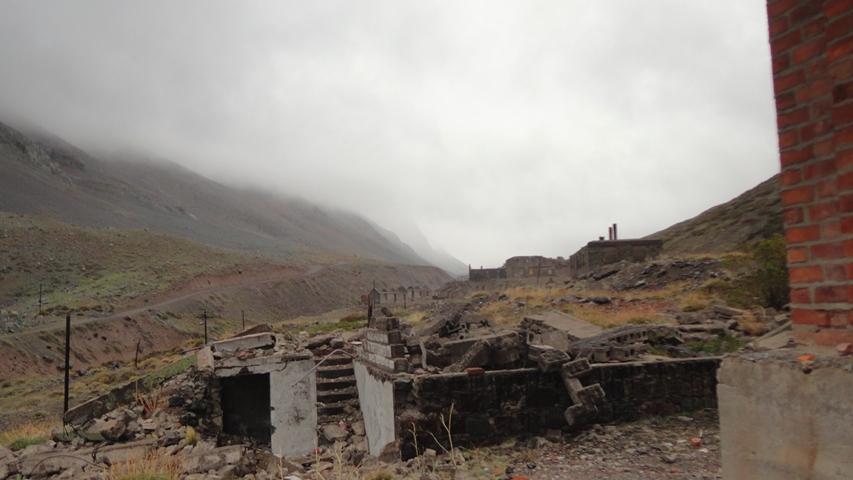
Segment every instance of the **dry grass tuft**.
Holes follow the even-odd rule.
[[[153,450],[147,454],[144,458],[130,458],[127,462],[116,463],[106,469],[103,474],[103,477],[108,480],[176,480],[183,477],[184,473],[181,464],[181,460],[180,456],[168,456],[158,450]]]
[[[624,306],[617,310],[611,310],[593,305],[573,305],[569,307],[560,308],[561,310],[593,324],[606,328],[624,325],[633,324],[666,323],[671,321],[672,319],[657,312],[655,306],[638,304],[634,305]]]
[[[12,450],[19,450],[29,445],[40,444],[51,438],[51,432],[54,427],[61,425],[61,421],[57,418],[45,418],[39,420],[20,424],[13,427],[0,433],[0,445],[6,446]]]
[[[677,299],[677,305],[681,311],[686,312],[699,311],[708,308],[711,300],[711,295],[704,293],[701,291],[693,291],[685,294]]]
[[[411,325],[415,328],[419,328],[425,325],[425,321],[424,320],[426,313],[422,311],[413,311],[400,318],[401,322]]]

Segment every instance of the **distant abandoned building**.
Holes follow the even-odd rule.
[[[590,242],[569,258],[571,275],[576,278],[587,274],[599,267],[625,260],[633,262],[640,262],[658,255],[663,251],[663,240],[646,240],[599,240]]]
[[[472,269],[469,264],[469,281],[484,281],[498,279],[506,279],[506,270],[504,267],[483,269],[481,266],[479,269]]]
[[[552,276],[569,275],[569,262],[561,257],[555,258],[557,259],[541,256],[518,256],[507,259],[502,267],[485,269],[481,267],[473,270],[469,264],[469,281],[484,281],[497,279],[518,278],[532,278]]]

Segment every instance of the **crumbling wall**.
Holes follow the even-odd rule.
[[[362,400],[361,407],[370,454],[379,457],[386,446],[395,442],[394,400],[393,383],[389,378],[385,378],[365,365],[357,361],[353,363],[359,396]]]
[[[640,262],[658,255],[663,251],[663,240],[610,240],[608,241],[592,241],[571,256],[569,260],[572,276],[576,278],[584,275],[602,266],[619,262],[625,260],[635,262]]]
[[[565,385],[558,372],[543,373],[536,368],[485,372],[479,375],[461,374],[445,374],[418,377],[410,381],[395,381],[394,390],[398,422],[396,430],[400,439],[403,456],[409,458],[414,452],[411,430],[417,430],[419,448],[430,446],[437,449],[432,434],[447,446],[445,430],[441,422],[441,414],[448,420],[451,406],[453,411],[451,428],[455,444],[499,441],[508,435],[525,434],[542,434],[547,429],[569,430],[564,413],[572,403]],[[599,383],[606,393],[594,422],[628,421],[651,415],[668,414],[716,406],[716,371],[721,359],[714,358],[594,365],[590,374],[582,379],[584,385]]]
[[[215,369],[216,376],[222,378],[245,375],[269,374],[269,419],[271,434],[271,447],[272,453],[280,456],[309,454],[313,449],[316,441],[317,411],[316,373],[313,369],[315,365],[314,359],[308,354],[295,354],[291,356],[270,356],[251,359],[232,358],[219,361]],[[218,395],[214,392],[211,399],[214,403],[220,400],[222,394]],[[213,421],[221,426],[222,418]],[[228,388],[223,382],[221,388]]]

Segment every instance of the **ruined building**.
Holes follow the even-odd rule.
[[[663,240],[636,240],[602,240],[590,242],[569,258],[572,276],[576,278],[587,274],[602,266],[617,263],[624,260],[632,262],[640,262],[656,256],[663,252]]]
[[[569,267],[568,262],[561,257],[555,259],[542,256],[518,256],[507,259],[502,267],[485,269],[481,267],[473,270],[469,264],[469,281],[484,281],[502,279],[518,279],[557,276],[567,276],[569,273]]]

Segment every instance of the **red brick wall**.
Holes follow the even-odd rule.
[[[795,338],[800,342],[827,345],[853,341],[853,199],[853,0],[768,0],[767,4],[782,175],[782,197],[790,273]]]

